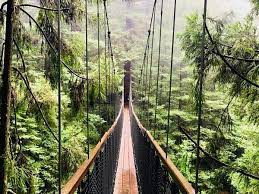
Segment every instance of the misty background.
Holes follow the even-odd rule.
[[[112,34],[112,38],[115,39],[116,46],[122,51],[127,52],[128,58],[139,65],[142,63],[144,50],[147,38],[149,25],[154,1],[150,0],[112,0],[108,5],[108,13],[110,17],[110,21]],[[219,19],[229,16],[229,22],[241,21],[250,13],[252,6],[249,0],[208,0],[208,11],[207,16]],[[164,0],[163,22],[162,29],[162,33],[161,64],[168,65],[170,64],[171,42],[172,38],[172,26],[174,2],[173,0]],[[181,0],[177,2],[176,31],[176,36],[183,31],[186,23],[186,16],[187,16],[193,13],[198,13],[201,18],[203,10],[203,0]],[[156,8],[155,46],[154,51],[154,61],[157,61],[158,40],[160,16],[161,0],[158,0]],[[176,49],[175,57],[175,61],[181,61],[182,56],[180,50],[179,41],[176,37],[175,51]]]

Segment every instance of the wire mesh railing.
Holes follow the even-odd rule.
[[[94,149],[89,159],[85,160],[83,164],[79,168],[76,172],[71,178],[64,186],[62,190],[62,194],[68,194],[77,192],[78,194],[89,193],[108,194],[113,193],[113,190],[116,173],[117,167],[118,157],[120,146],[121,134],[123,118],[123,108],[124,104],[122,97],[122,102],[120,110],[118,115],[114,123],[111,128],[107,131],[99,142]]]
[[[185,178],[168,157],[166,157],[166,154],[152,136],[141,124],[133,109],[132,103],[130,103],[131,128],[132,132],[133,147],[135,158],[135,164],[137,173],[139,192],[145,194],[156,194],[165,193],[169,194],[186,193],[195,193],[195,191],[189,182]]]

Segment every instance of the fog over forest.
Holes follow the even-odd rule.
[[[133,53],[139,52],[139,54],[143,53],[144,47],[146,42],[146,38],[152,11],[153,1],[147,0],[129,0],[131,1],[113,0],[108,8],[111,19],[110,19],[112,35],[115,39],[118,37],[118,45],[123,44],[130,48],[135,46],[134,42],[137,42],[138,47],[133,49]],[[244,19],[251,10],[251,3],[247,0],[215,0],[211,1],[208,1],[208,17],[211,17],[221,19],[228,17],[229,22],[240,21]],[[162,33],[162,52],[164,56],[163,58],[167,61],[171,51],[171,45],[173,9],[173,0],[164,0],[163,24]],[[177,2],[176,31],[177,34],[183,31],[186,21],[186,16],[195,13],[202,14],[203,2],[202,0],[182,0]],[[157,1],[156,15],[156,28],[155,39],[158,38],[160,15],[161,1]],[[119,43],[121,36],[127,37],[133,40],[126,43],[124,42]],[[179,46],[176,46],[176,50],[179,51]],[[177,53],[175,57],[180,56]]]

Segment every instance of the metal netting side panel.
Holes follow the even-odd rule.
[[[100,191],[98,179],[99,174],[100,170],[98,158],[97,158],[95,162],[94,167],[91,172],[88,176],[86,182],[86,188],[82,190],[81,194],[82,193],[93,194],[97,193],[101,193]]]
[[[148,147],[147,143],[144,138],[144,136],[141,131],[138,127],[137,123],[135,119],[132,115],[132,112],[130,112],[131,118],[131,124],[133,147],[135,163],[136,170],[137,174],[138,186],[139,187],[138,189],[140,193],[146,193],[143,191],[147,191],[147,193],[149,189],[145,189],[148,184],[147,175],[147,166],[149,162],[147,162],[147,158],[149,160],[147,151],[148,151],[147,147]]]
[[[112,194],[114,186],[117,167],[119,153],[121,134],[122,128],[123,114],[121,114],[120,118],[119,118],[117,123],[112,132],[109,136],[105,144],[104,144],[102,149],[98,154],[97,158],[95,160],[93,167],[82,182],[81,182],[79,187],[77,191],[77,193],[82,194]]]
[[[111,187],[112,185],[110,192],[112,193],[114,188],[116,175],[118,163],[119,153],[120,149],[121,137],[123,121],[123,113],[121,113],[121,115],[115,128],[114,133],[114,138],[112,144],[113,142],[113,148],[111,154],[111,158],[108,160],[112,161],[111,174],[112,177],[111,182]]]
[[[130,107],[131,124],[132,134],[133,148],[136,168],[138,181],[139,193],[146,194],[158,194],[162,193],[171,194],[176,194],[180,193],[179,187],[175,184],[173,180],[164,166],[152,143],[146,135],[146,133],[142,130],[139,127],[136,119],[132,113],[132,108]]]

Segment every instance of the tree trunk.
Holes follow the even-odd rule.
[[[6,25],[5,42],[4,65],[3,73],[2,78],[2,86],[1,91],[2,95],[1,104],[0,137],[0,193],[3,194],[7,193],[7,173],[6,168],[7,164],[8,152],[9,131],[10,125],[10,109],[11,87],[11,72],[12,64],[11,66],[12,58],[12,50],[13,32],[13,28],[12,17],[14,5],[14,0],[8,0],[7,7]]]

